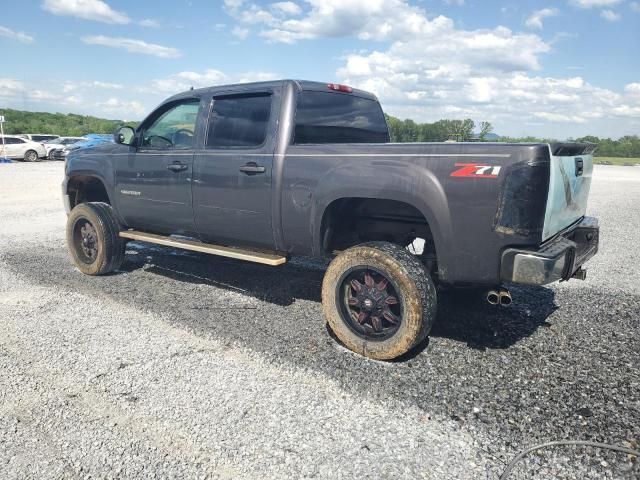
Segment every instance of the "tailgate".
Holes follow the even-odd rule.
[[[597,144],[585,143],[556,143],[549,145],[551,158],[549,190],[546,207],[542,240],[545,241],[585,216],[593,168],[593,153]]]

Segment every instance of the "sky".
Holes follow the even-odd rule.
[[[497,134],[515,136],[529,135],[565,139],[589,134],[607,138],[640,133],[640,0],[306,0],[284,1],[240,0],[174,0],[170,2],[145,0],[0,0],[0,108],[86,114],[126,120],[141,120],[167,96],[192,87],[283,78],[338,82],[374,92],[388,114],[421,122],[465,118],[492,123]]]

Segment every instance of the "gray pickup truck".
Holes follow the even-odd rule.
[[[124,259],[126,241],[137,240],[277,266],[296,255],[330,259],[322,287],[323,313],[330,327],[347,347],[371,358],[392,359],[406,353],[428,335],[436,315],[437,285],[484,286],[489,303],[507,305],[512,299],[503,282],[539,285],[586,276],[582,264],[598,251],[598,220],[585,216],[592,171],[593,144],[420,143],[392,144],[382,109],[374,95],[339,84],[284,80],[190,90],[167,99],[135,129],[124,126],[115,131],[114,142],[72,152],[67,158],[63,194],[68,215],[67,240],[74,263],[83,274],[98,275],[118,269]]]

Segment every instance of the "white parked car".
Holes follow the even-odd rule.
[[[46,157],[46,150],[43,144],[17,136],[4,136],[4,153],[3,148],[2,137],[0,137],[0,156],[5,156],[9,158],[21,159],[32,162]]]
[[[44,142],[43,144],[46,150],[46,155],[51,161],[53,158],[53,151],[56,149],[61,149],[67,146],[73,145],[75,143],[88,140],[86,137],[61,137]]]
[[[47,134],[19,134],[15,136],[17,136],[30,140],[38,142],[42,142],[47,141],[61,137],[59,135]]]

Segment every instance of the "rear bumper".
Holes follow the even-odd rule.
[[[501,272],[501,280],[524,284],[540,285],[571,279],[584,263],[597,253],[599,242],[599,229],[598,220],[593,217],[584,217],[582,220],[548,242],[537,250],[514,248],[508,248],[502,253]]]

